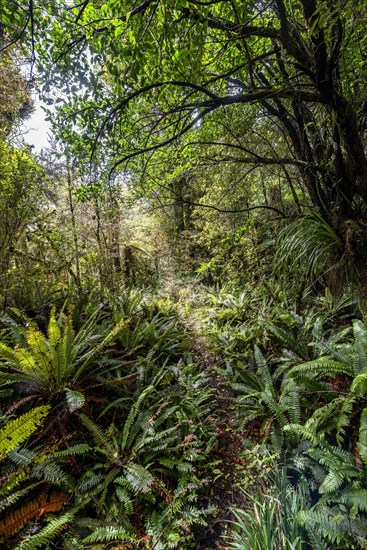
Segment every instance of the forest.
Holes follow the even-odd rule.
[[[120,550],[367,550],[367,2],[353,0],[0,0],[0,548],[6,550]],[[25,135],[24,123],[40,105],[52,129],[49,145],[38,151]]]

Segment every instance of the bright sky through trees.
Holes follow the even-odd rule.
[[[36,101],[35,109],[30,118],[25,121],[22,127],[22,131],[25,132],[24,137],[25,141],[31,145],[33,145],[36,151],[38,152],[49,145],[48,140],[50,133],[50,123],[44,119],[46,115],[42,109],[40,104]]]

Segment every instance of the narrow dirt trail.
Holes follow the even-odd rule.
[[[197,322],[188,324],[189,330],[197,335],[194,351],[194,361],[204,366],[209,375],[211,385],[213,389],[213,399],[216,403],[215,412],[213,419],[217,434],[217,443],[211,455],[210,460],[219,462],[217,468],[221,471],[214,483],[210,484],[207,498],[209,503],[215,506],[218,511],[209,519],[207,528],[199,527],[196,538],[197,550],[226,550],[227,546],[225,537],[228,532],[229,521],[233,519],[230,508],[243,506],[243,494],[238,485],[241,467],[244,464],[241,455],[244,448],[243,442],[245,434],[240,431],[236,425],[234,401],[236,396],[219,370],[221,357],[211,351],[208,342],[201,334]]]

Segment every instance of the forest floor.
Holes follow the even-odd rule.
[[[207,497],[209,502],[216,507],[216,512],[209,518],[207,529],[199,528],[195,539],[197,550],[226,550],[225,538],[228,531],[228,525],[234,519],[230,508],[243,508],[244,502],[244,493],[239,487],[244,461],[241,457],[245,449],[244,442],[245,434],[238,430],[237,422],[233,414],[235,395],[220,370],[221,358],[210,350],[208,343],[204,337],[198,336],[194,350],[194,360],[206,367],[213,390],[213,399],[215,403],[215,415],[213,419],[217,434],[217,443],[209,460],[218,463],[219,474],[210,485]]]

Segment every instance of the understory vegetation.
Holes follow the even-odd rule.
[[[5,550],[118,550],[367,550],[367,215],[366,2],[331,2],[302,0],[259,2],[215,0],[102,0],[34,2],[0,2],[0,547]],[[39,150],[27,142],[24,124],[38,107],[40,101],[52,128],[51,144]]]

